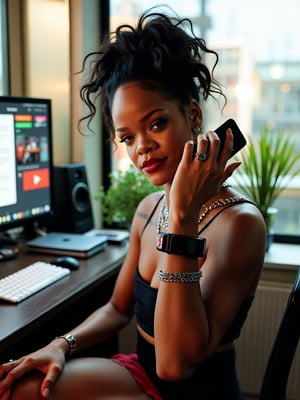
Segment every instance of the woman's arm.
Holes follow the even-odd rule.
[[[265,232],[263,222],[258,212],[253,206],[244,204],[227,210],[214,221],[214,225],[207,234],[207,252],[204,260],[199,259],[203,276],[199,284],[160,282],[155,315],[155,338],[157,361],[157,371],[160,377],[166,379],[181,379],[190,375],[195,365],[211,356],[216,350],[220,342],[236,316],[243,301],[254,293],[263,261]],[[174,255],[163,254],[160,258],[160,265],[163,270],[176,272],[195,271],[199,268],[197,260]]]
[[[133,290],[134,274],[137,266],[139,255],[139,236],[136,234],[130,236],[130,244],[128,253],[122,266],[110,301],[91,314],[87,319],[67,333],[74,336],[79,350],[85,349],[101,342],[115,334],[129,322],[133,312]],[[11,385],[18,379],[28,372],[35,370],[41,371],[45,376],[42,383],[41,392],[45,398],[55,383],[58,377],[64,368],[65,358],[70,349],[67,341],[62,338],[55,338],[48,345],[37,351],[14,361],[0,365],[0,397],[8,398]]]
[[[245,204],[232,207],[224,211],[205,232],[207,243],[207,250],[204,258],[189,257],[163,253],[159,254],[158,268],[166,272],[196,272],[201,268],[203,275],[200,283],[186,283],[160,282],[155,312],[155,339],[158,375],[164,379],[173,380],[186,378],[192,373],[195,365],[210,357],[216,350],[220,342],[236,316],[243,301],[254,293],[263,261],[264,254],[265,226],[259,211],[253,205]],[[197,236],[199,211],[204,202],[212,201],[204,197],[209,193],[216,193],[211,198],[229,197],[228,191],[216,190],[217,184],[222,178],[226,157],[221,162],[216,156],[218,149],[214,144],[214,137],[210,133],[210,157],[203,163],[193,160],[187,145],[181,162],[169,192],[169,224],[168,233],[192,236]]]

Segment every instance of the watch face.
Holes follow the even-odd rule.
[[[161,250],[162,249],[163,241],[163,236],[162,234],[158,234],[157,237],[156,246],[158,250]]]

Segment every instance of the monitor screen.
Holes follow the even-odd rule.
[[[23,226],[29,222],[37,220],[51,212],[51,180],[52,162],[51,139],[51,101],[47,99],[37,99],[24,97],[0,96],[0,231],[4,231],[17,226]]]

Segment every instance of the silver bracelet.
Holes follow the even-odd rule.
[[[202,272],[201,270],[196,272],[165,272],[161,270],[159,270],[158,275],[159,279],[164,282],[185,283],[197,283],[199,282],[201,277],[202,277]]]
[[[67,354],[70,356],[76,353],[78,349],[77,339],[72,335],[61,335],[63,336],[58,336],[54,338],[56,339],[61,338],[65,340],[68,343],[69,349]]]

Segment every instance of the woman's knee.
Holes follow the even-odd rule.
[[[43,378],[43,374],[37,373],[31,373],[23,377],[14,383],[12,387],[11,395],[10,400],[22,400],[26,399],[35,400],[42,400],[41,391],[41,385]]]
[[[62,373],[58,378],[53,387],[50,389],[49,400],[67,399],[78,400],[85,400],[98,398],[105,399],[111,398],[120,399],[149,399],[142,392],[135,381],[127,370],[111,360],[94,358],[92,359],[75,359],[67,362]],[[44,375],[37,372],[26,375],[14,384],[12,392],[11,400],[43,400],[41,393],[41,386]]]

